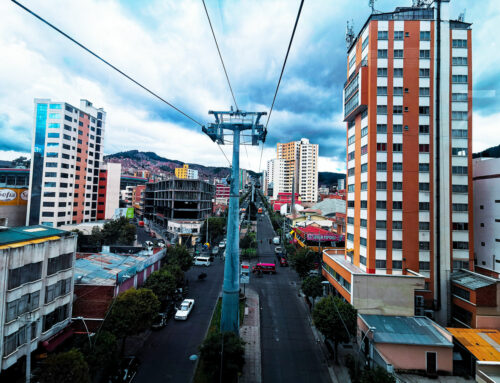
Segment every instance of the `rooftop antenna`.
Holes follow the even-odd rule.
[[[346,41],[347,48],[349,48],[352,43],[353,42],[355,37],[353,27],[354,23],[352,19],[350,23],[348,19],[347,23],[346,30],[345,42]]]
[[[375,0],[369,0],[369,5],[371,8],[371,12],[372,14],[375,13],[374,4],[375,4]]]
[[[458,21],[463,22],[464,22],[465,19],[466,9],[464,8],[463,12],[459,14],[458,19]]]

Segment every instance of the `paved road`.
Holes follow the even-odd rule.
[[[142,362],[133,383],[170,382],[190,382],[194,371],[194,362],[189,360],[189,356],[198,352],[198,348],[203,340],[212,315],[212,312],[221,289],[223,277],[223,261],[217,258],[209,268],[194,266],[186,275],[189,280],[189,298],[195,298],[195,306],[187,321],[175,321],[171,319],[166,327],[158,331],[153,331],[143,348],[138,356]],[[201,282],[197,280],[197,275],[205,271],[208,275],[205,281]]]
[[[262,378],[264,383],[279,382],[304,382],[331,382],[327,367],[326,361],[319,346],[314,337],[307,316],[307,308],[298,296],[298,276],[291,268],[278,266],[276,275],[265,275],[261,278],[252,276],[251,285],[260,295],[261,319]],[[265,216],[258,220],[257,229],[258,250],[261,255],[259,261],[277,263],[274,252],[274,245],[269,244],[269,240],[274,234],[269,218]],[[259,243],[262,238],[264,243]]]

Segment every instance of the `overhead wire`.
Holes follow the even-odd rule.
[[[38,19],[51,28],[74,43],[87,52],[135,84],[176,111],[198,125],[202,126],[204,125],[162,97],[127,74],[96,53],[91,50],[81,43],[42,17],[22,4],[15,0],[10,0],[15,4]],[[218,143],[219,148],[230,166],[231,168],[231,163],[222,148]]]
[[[276,89],[274,95],[271,107],[269,112],[264,130],[267,134],[267,129],[271,116],[274,106],[280,85],[285,68],[291,47],[294,37],[303,6],[305,0],[301,0],[298,12],[296,18],[292,33],[287,50]],[[263,153],[264,144],[263,142],[261,152],[259,164],[259,174],[261,170],[262,155]]]

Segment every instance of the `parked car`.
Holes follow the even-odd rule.
[[[178,308],[174,318],[177,320],[187,320],[190,313],[191,312],[194,305],[194,299],[185,299],[181,304],[179,308]]]
[[[282,253],[282,247],[278,246],[275,248],[275,253],[278,254]]]
[[[166,314],[164,313],[158,313],[152,324],[152,329],[157,330],[158,330],[166,326],[167,324],[168,319]]]
[[[219,247],[218,246],[214,246],[212,250],[212,253],[213,255],[217,255],[219,250]]]
[[[275,245],[279,245],[280,243],[280,238],[281,237],[277,236],[273,238],[273,242]]]
[[[225,241],[221,241],[219,244],[219,248],[224,249],[226,245],[226,242]]]
[[[209,257],[199,256],[194,258],[194,265],[197,266],[206,266],[206,267],[210,266],[211,262]]]
[[[286,258],[281,256],[280,258],[279,256],[279,262],[281,267],[287,267],[289,266],[288,262]]]

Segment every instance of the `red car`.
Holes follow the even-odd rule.
[[[283,257],[280,257],[279,260],[280,266],[283,267],[288,267],[289,265],[287,259]]]

